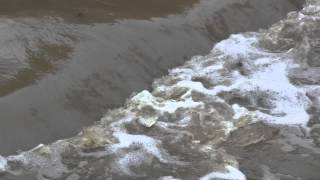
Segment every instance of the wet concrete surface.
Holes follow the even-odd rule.
[[[285,16],[288,11],[299,9],[303,2],[299,0],[251,0],[197,1],[193,0],[185,1],[178,0],[172,1],[133,1],[79,1],[35,1],[7,1],[1,0],[0,16],[0,41],[1,45],[0,54],[0,155],[12,154],[18,150],[26,150],[40,143],[46,143],[74,135],[83,127],[93,123],[101,117],[108,109],[120,106],[132,92],[150,88],[154,78],[164,75],[168,69],[181,64],[197,54],[206,54],[212,47],[213,43],[225,38],[231,33],[246,31],[252,31],[269,26]]]

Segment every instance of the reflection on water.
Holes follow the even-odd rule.
[[[22,17],[41,17],[44,15],[56,16],[63,17],[66,21],[74,23],[84,23],[111,22],[122,19],[148,19],[151,17],[167,16],[169,14],[175,14],[181,12],[186,9],[192,7],[192,5],[198,2],[200,0],[66,0],[4,0],[0,0],[0,15],[6,15]]]
[[[27,51],[28,57],[28,61],[26,67],[21,67],[21,63],[15,63],[17,62],[12,63],[12,59],[4,60],[4,64],[0,64],[0,68],[5,70],[0,72],[2,76],[0,84],[0,96],[4,96],[12,93],[17,90],[30,85],[36,81],[42,79],[40,78],[44,76],[49,73],[54,73],[62,62],[60,61],[66,60],[71,53],[73,48],[67,46],[51,45],[47,44],[43,44],[43,45],[39,47],[40,50],[36,52],[29,50]],[[8,71],[16,72],[14,74]]]
[[[44,18],[41,20],[26,18],[11,19],[3,18],[0,21],[0,97],[4,96],[26,86],[31,84],[45,74],[54,71],[60,60],[66,60],[72,51],[72,40],[67,33],[71,33],[64,27],[62,27],[59,21],[49,18]]]
[[[67,1],[17,0],[6,1],[1,0],[0,14],[7,15],[0,18],[0,24],[0,154],[10,154],[19,149],[28,149],[40,143],[46,143],[75,134],[84,126],[88,125],[99,119],[108,109],[122,105],[125,99],[133,92],[150,87],[154,78],[166,74],[167,69],[177,66],[197,54],[206,54],[211,48],[213,43],[226,37],[231,33],[265,27],[285,16],[288,11],[298,8],[302,2],[298,0],[279,0],[276,4],[272,4],[270,0],[249,0],[245,1],[233,0],[204,0],[195,4],[193,0],[163,0],[115,0],[103,1],[73,0]],[[117,22],[105,18],[100,12],[111,13],[114,19],[124,19]],[[141,20],[133,19],[153,16],[167,16]],[[22,3],[21,6],[14,6],[14,3]],[[187,8],[184,13],[178,13]],[[104,2],[106,6],[99,6]],[[80,14],[75,13],[82,9]]]

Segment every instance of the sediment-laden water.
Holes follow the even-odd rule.
[[[287,12],[299,8],[303,2],[298,0],[248,0],[244,1],[234,0],[206,0],[200,1],[192,0],[184,1],[180,0],[168,1],[141,0],[131,1],[121,0],[109,1],[111,0],[91,1],[86,0],[76,1],[70,0],[66,1],[10,0],[12,1],[1,0],[0,17],[0,154],[5,155],[12,154],[19,150],[26,150],[35,146],[40,143],[48,143],[58,139],[69,137],[76,134],[85,126],[92,124],[106,113],[108,109],[121,106],[132,92],[150,88],[153,79],[166,74],[168,69],[181,64],[196,54],[207,54],[212,47],[213,43],[225,38],[231,33],[256,30],[263,27],[267,27],[285,16]]]
[[[141,179],[171,180],[198,179],[204,180],[287,179],[293,180],[308,179],[315,180],[319,178],[320,158],[320,79],[319,75],[320,0],[309,0],[301,11],[290,12],[287,17],[266,30],[236,34],[216,44],[208,54],[203,56],[195,56],[181,66],[171,69],[168,75],[155,80],[151,90],[143,90],[131,96],[122,107],[108,111],[96,125],[85,128],[77,135],[71,138],[57,141],[48,145],[41,145],[15,156],[0,157],[0,177],[7,180],[62,179],[72,180]]]

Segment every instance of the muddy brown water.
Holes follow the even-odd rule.
[[[284,17],[288,11],[295,10],[301,7],[303,1],[298,0],[144,0],[45,0],[0,0],[0,137],[0,155],[14,154],[17,150],[26,150],[35,146],[40,143],[48,143],[58,139],[69,137],[77,133],[82,127],[92,124],[102,116],[108,109],[121,106],[128,97],[133,92],[151,88],[153,79],[165,75],[170,68],[180,65],[195,55],[208,53],[214,43],[233,33],[245,31],[254,31],[260,28],[264,28]]]

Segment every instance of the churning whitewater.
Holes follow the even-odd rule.
[[[287,19],[281,21],[267,30],[233,35],[217,44],[207,56],[195,56],[183,66],[170,70],[169,75],[156,80],[153,85],[153,92],[145,90],[132,96],[123,107],[109,111],[96,125],[86,128],[78,135],[72,138],[58,141],[50,145],[42,145],[16,156],[0,157],[0,169],[3,179],[96,179],[160,179],[164,180],[185,179],[199,179],[203,180],[220,179],[228,180],[263,179],[315,179],[319,174],[311,169],[293,169],[277,169],[278,164],[263,161],[253,154],[245,159],[243,154],[233,152],[229,149],[254,147],[258,149],[268,143],[272,148],[262,150],[267,154],[286,153],[282,158],[293,162],[301,155],[288,156],[297,149],[306,157],[316,160],[320,158],[320,54],[320,11],[320,0],[309,0],[301,11],[289,13]],[[249,159],[258,164],[253,170],[245,161]],[[313,164],[313,168],[320,168],[320,164]]]

